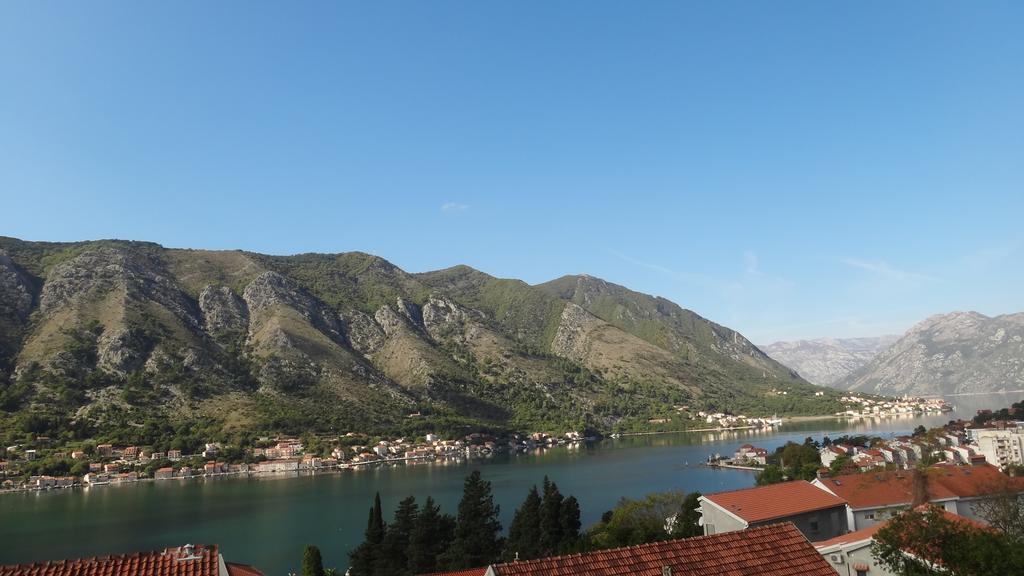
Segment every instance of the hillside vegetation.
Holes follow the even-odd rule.
[[[464,266],[412,275],[378,257],[360,253],[271,256],[245,252],[167,249],[153,243],[118,241],[47,243],[0,238],[0,429],[9,435],[29,434],[142,442],[171,434],[402,432],[457,429],[557,431],[587,427],[604,431],[648,426],[648,421],[677,418],[681,406],[754,415],[828,413],[839,409],[835,392],[814,396],[818,389],[767,356],[739,334],[664,299],[641,294],[590,276],[567,276],[539,286],[494,277]]]

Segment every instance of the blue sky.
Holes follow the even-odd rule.
[[[368,251],[413,272],[465,263],[495,275],[537,282],[584,272],[673,300],[760,342],[817,336],[856,336],[898,332],[930,314],[969,309],[995,315],[1024,309],[1024,2],[556,2],[63,2],[11,1],[0,6],[0,234],[36,240],[145,239],[175,247],[236,248],[273,253]]]

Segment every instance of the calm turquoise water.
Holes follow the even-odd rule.
[[[676,489],[708,493],[754,485],[751,471],[716,470],[698,466],[711,452],[730,454],[745,441],[771,450],[789,440],[850,432],[871,432],[883,435],[907,432],[919,424],[935,426],[957,416],[970,417],[978,407],[1000,407],[1024,398],[1024,394],[952,398],[958,409],[953,415],[880,420],[873,422],[812,421],[788,425],[775,433],[751,432],[691,433],[623,438],[575,448],[557,448],[534,454],[505,455],[467,463],[409,465],[292,477],[230,478],[99,487],[83,490],[0,495],[0,564],[155,549],[190,543],[219,544],[228,560],[253,564],[274,576],[297,570],[305,544],[320,545],[327,566],[346,567],[347,552],[360,542],[374,492],[380,491],[386,511],[410,493],[421,501],[430,494],[449,512],[454,513],[465,474],[478,468],[493,486],[505,526],[530,485],[540,482],[545,474],[555,480],[563,493],[575,495],[581,502],[584,526],[593,523],[621,497],[638,497],[647,493]]]

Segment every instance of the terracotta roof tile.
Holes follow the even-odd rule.
[[[439,572],[423,575],[421,576],[483,576],[486,574],[488,567],[484,567],[480,568],[468,569],[444,572]]]
[[[219,554],[216,546],[203,546],[197,545],[186,551],[185,547],[149,552],[13,565],[0,565],[0,576],[218,576],[219,564]]]
[[[912,474],[906,471],[879,471],[844,475],[819,480],[829,491],[847,500],[853,509],[875,508],[885,506],[908,505],[913,501]],[[1024,479],[1007,477],[992,465],[959,466],[935,465],[927,470],[930,501],[937,501],[991,494],[1003,483],[1024,492]]]
[[[803,480],[795,481],[706,495],[702,497],[750,523],[765,521],[807,512],[845,505],[845,501],[841,498],[822,490]]]
[[[882,528],[889,523],[887,520],[862,529],[852,532],[827,540],[813,543],[816,549],[822,549],[841,544],[847,544],[871,538]]]
[[[493,567],[498,576],[661,576],[663,567],[667,566],[677,575],[726,576],[753,574],[764,576],[835,576],[835,572],[792,523],[782,523],[747,530],[619,548],[588,553],[501,564]]]
[[[938,484],[957,496],[966,498],[992,494],[1008,488],[1012,488],[1018,491],[1024,491],[1024,478],[1009,477],[990,464],[979,464],[981,465],[961,466],[937,465],[929,469],[931,484]]]

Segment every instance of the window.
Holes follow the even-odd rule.
[[[819,532],[819,521],[816,519],[810,521],[810,529],[815,532]]]
[[[875,518],[875,514],[873,513],[868,513],[870,514],[865,514],[864,518],[867,520],[874,520]]]
[[[867,576],[867,570],[857,570],[856,572],[856,576]]]

